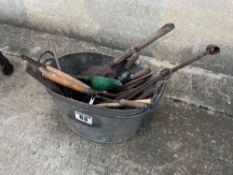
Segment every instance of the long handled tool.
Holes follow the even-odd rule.
[[[173,75],[172,74],[186,66],[202,58],[207,55],[214,55],[219,53],[220,52],[220,48],[218,46],[214,45],[208,45],[206,48],[206,50],[195,57],[181,64],[170,69],[168,68],[164,69],[161,71],[160,71],[158,75],[153,76],[150,80],[134,89],[130,92],[129,92],[123,96],[120,97],[122,98],[131,99],[140,93],[145,89],[159,81],[168,79],[169,78]]]
[[[77,91],[88,94],[92,95],[94,92],[89,86],[80,81],[65,73],[61,71],[50,66],[43,67],[43,65],[36,61],[26,56],[22,55],[22,59],[26,60],[29,63],[35,66],[41,72],[42,76],[43,77],[51,81],[59,84]]]
[[[147,67],[143,68],[143,69],[139,71],[134,74],[131,74],[129,78],[129,80],[133,80],[137,78],[145,75],[151,72],[151,69],[148,67]]]
[[[154,41],[158,39],[171,31],[175,28],[175,25],[171,23],[167,23],[169,24],[166,24],[159,29],[148,37],[143,40],[133,47],[127,50],[122,54],[118,56],[111,62],[104,65],[101,65],[93,66],[87,69],[87,70],[81,73],[84,75],[103,75],[101,76],[112,74],[112,68],[114,67],[132,55],[133,53],[138,52],[142,49],[150,44]]]
[[[148,105],[152,104],[152,100],[150,99],[133,100],[128,100],[122,99],[121,100],[113,102],[107,103],[101,103],[96,105],[96,106],[103,107],[113,107],[111,108],[119,107],[128,106],[126,107],[140,108],[144,108]]]
[[[96,91],[94,90],[89,86],[75,78],[57,69],[50,66],[45,66],[45,67],[40,63],[24,55],[23,55],[20,57],[24,60],[25,60],[40,72],[42,77],[46,78],[46,79],[63,86],[80,92],[91,95],[96,95],[96,97],[106,100],[111,100],[109,99],[100,95],[104,95],[112,97],[116,97],[116,94],[111,93],[104,91]]]
[[[146,78],[151,76],[154,73],[151,73],[151,69],[147,67],[143,68],[143,69],[139,71],[134,74],[131,74],[127,80],[127,82],[121,87],[122,91],[124,89],[129,89],[135,86],[138,86],[139,85],[146,80]]]
[[[64,95],[63,91],[60,88],[57,84],[53,82],[46,79],[47,78],[42,77],[41,72],[35,67],[31,64],[28,64],[26,68],[26,72],[32,76],[32,77],[41,83],[47,88],[59,94]]]

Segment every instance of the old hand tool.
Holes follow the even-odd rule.
[[[40,63],[26,56],[22,55],[22,57],[21,58],[34,66],[38,67],[37,68],[41,73],[43,77],[51,81],[64,86],[83,93],[90,94],[94,94],[94,91],[87,85],[71,76],[61,71],[50,66],[42,67],[44,66]]]
[[[151,69],[148,67],[146,67],[141,70],[135,73],[130,75],[129,80],[133,80],[137,78],[145,75],[151,72]]]
[[[172,75],[175,72],[192,63],[198,60],[207,55],[214,55],[219,53],[220,52],[220,48],[218,46],[214,45],[208,45],[206,48],[206,50],[195,57],[181,64],[170,69],[168,68],[166,68],[159,72],[159,74],[152,77],[150,80],[134,89],[130,92],[127,92],[130,94],[126,94],[124,98],[124,96],[121,98],[131,99],[140,93],[145,89],[159,81],[169,79]]]
[[[31,64],[28,64],[26,68],[26,72],[30,75],[35,79],[41,83],[47,88],[59,94],[64,95],[63,91],[60,88],[57,84],[53,82],[46,79],[47,78],[42,77],[41,72],[35,67]]]
[[[152,100],[150,99],[133,100],[131,100],[121,99],[121,100],[115,102],[107,103],[101,103],[96,105],[96,106],[103,107],[121,107],[125,106],[137,108],[144,108],[148,105],[152,104]]]
[[[102,76],[98,76],[94,75],[90,76],[83,76],[75,75],[76,78],[83,80],[90,81],[91,87],[96,90],[100,91],[104,91],[116,88],[120,86],[122,86],[122,84],[120,80],[115,79]]]
[[[63,86],[80,92],[91,95],[95,95],[99,98],[105,99],[109,99],[101,96],[99,95],[104,95],[112,97],[116,97],[116,94],[105,92],[107,91],[96,91],[94,90],[89,86],[75,78],[57,69],[50,66],[45,66],[38,62],[24,55],[21,56],[22,59],[27,61],[30,64],[37,68],[39,72],[40,72],[42,77],[46,78],[46,79],[56,83]]]
[[[102,65],[93,66],[81,73],[84,75],[100,75],[104,76],[105,75],[112,74],[112,68],[114,67],[132,55],[133,53],[138,52],[142,49],[150,44],[154,41],[158,39],[171,31],[175,28],[175,25],[171,23],[167,23],[169,24],[166,24],[159,29],[148,37],[133,47],[127,50],[122,54],[116,57],[112,62]]]
[[[128,73],[130,72],[126,70],[128,70],[134,65],[139,56],[140,55],[136,52],[135,52],[133,53],[132,54],[128,59],[127,57],[127,61],[126,64],[122,67],[120,67],[118,71],[117,71],[115,76],[119,76],[120,75],[125,73],[123,72]]]
[[[2,66],[2,73],[5,75],[11,75],[12,74],[14,69],[13,66],[9,61],[2,53],[0,50],[0,66]]]

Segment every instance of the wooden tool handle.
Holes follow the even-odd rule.
[[[130,56],[133,55],[131,54],[135,52],[135,50],[131,48],[129,49],[128,49],[123,53],[115,58],[114,59],[110,64],[111,67],[113,67],[120,63]]]
[[[85,88],[92,88],[81,81],[75,78],[70,75],[59,70],[50,66],[46,66],[46,69],[60,76],[66,78],[64,79],[69,79],[73,81],[77,82],[82,86]]]
[[[126,69],[124,70],[127,70],[131,68],[135,63],[139,56],[140,55],[136,52],[135,52],[127,59],[127,63],[126,63],[124,68]]]
[[[148,73],[135,79],[129,81],[122,86],[125,87],[126,87],[132,84],[135,84],[137,82],[143,80],[141,79],[145,79],[151,76],[152,75],[154,74],[152,73]]]
[[[171,23],[168,23],[166,24],[146,38],[133,47],[129,49],[128,49],[123,53],[115,58],[109,65],[113,67],[118,64],[127,58],[135,52],[137,52],[139,51],[153,42],[163,36],[171,31],[175,28],[175,25]]]
[[[151,72],[151,69],[148,67],[144,68],[143,69],[139,71],[134,74],[131,74],[130,76],[130,80],[132,80],[145,75]]]
[[[173,30],[175,27],[176,26],[172,23],[167,23],[149,36],[137,44],[134,48],[137,52],[138,51],[142,49],[150,44],[161,37]]]
[[[133,101],[123,99],[121,100],[116,102],[110,103],[104,103],[98,104],[95,106],[104,107],[118,107],[127,106],[137,108],[144,108],[146,104],[147,105],[148,105],[152,104],[152,100],[150,99],[135,100]]]
[[[39,69],[41,72],[43,77],[49,80],[57,83],[64,86],[80,92],[88,94],[92,94],[94,93],[92,89],[88,86],[82,82],[56,69],[49,66],[47,66],[46,69],[42,67],[39,68]]]
[[[137,99],[141,99],[148,98],[152,97],[154,90],[155,92],[154,87],[153,88],[152,86],[144,90],[142,94],[138,97],[137,98]]]
[[[145,108],[146,104],[145,104],[141,102],[133,101],[122,99],[121,101],[120,99],[120,104],[123,106],[127,106],[137,108]]]

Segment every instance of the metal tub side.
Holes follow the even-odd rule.
[[[123,141],[133,136],[140,126],[147,115],[152,113],[156,106],[159,102],[165,88],[165,84],[163,84],[161,90],[155,96],[153,103],[149,108],[145,109],[135,109],[123,110],[98,107],[94,105],[90,105],[81,101],[71,99],[47,89],[48,93],[51,95],[57,106],[64,120],[68,127],[76,133],[89,139],[98,142],[108,143],[119,142]],[[73,53],[75,54],[66,55],[60,58],[59,60],[63,71],[74,74],[78,74],[86,69],[92,65],[99,65],[108,62],[112,59],[112,56],[101,54],[103,53]],[[89,124],[79,120],[77,120],[76,113],[81,113],[91,117],[92,121]],[[131,71],[134,72],[142,68],[136,64]],[[56,64],[54,62],[50,65],[54,66]]]
[[[57,106],[59,111],[62,116],[64,121],[71,130],[80,135],[88,139],[98,142],[107,143],[111,143],[120,142],[128,139],[134,135],[139,128],[145,118],[153,114],[156,107],[159,103],[163,93],[165,85],[163,87],[156,97],[153,104],[150,108],[139,111],[140,110],[117,110],[100,107],[98,107],[67,98],[58,94],[48,90],[48,92],[52,97]],[[77,120],[75,114],[77,111],[92,117],[92,125],[90,125],[81,121]]]

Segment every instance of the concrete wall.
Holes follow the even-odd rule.
[[[51,32],[56,32],[79,39],[80,38],[123,50],[131,46],[136,42],[154,31],[166,22],[174,22],[176,26],[176,30],[156,43],[145,49],[142,53],[145,55],[155,57],[160,60],[168,60],[172,63],[176,63],[186,59],[192,54],[194,54],[205,47],[208,43],[215,43],[221,46],[222,52],[220,56],[210,59],[202,60],[194,65],[216,72],[229,75],[233,75],[233,62],[232,58],[233,52],[233,37],[232,33],[233,29],[233,0],[201,0],[197,1],[177,0],[111,0],[113,1],[105,0],[0,0],[0,21],[18,26],[32,28],[37,30]]]

